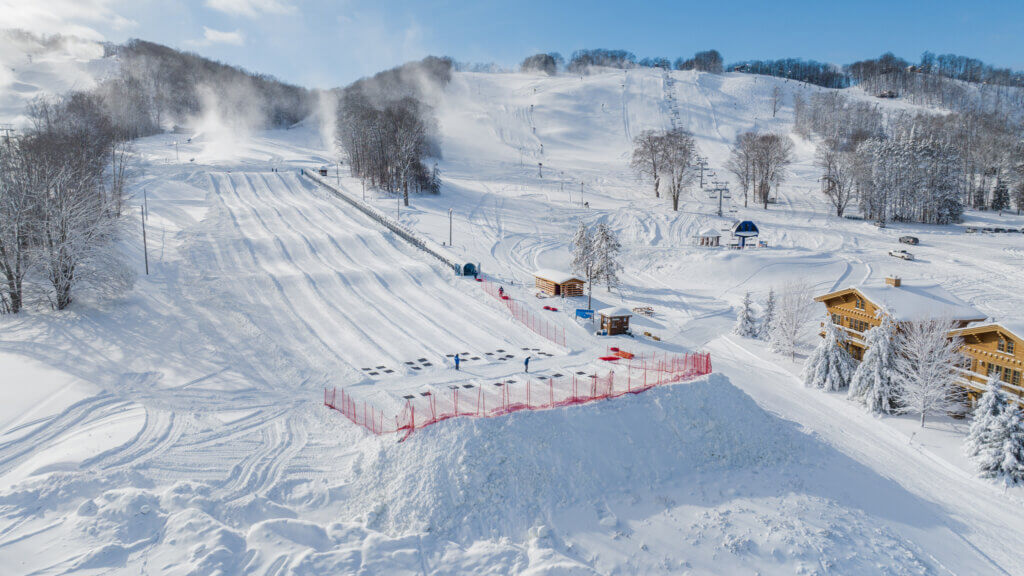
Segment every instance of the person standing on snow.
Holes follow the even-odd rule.
[[[529,371],[529,366],[530,356],[526,356],[524,360],[524,370],[527,374]]]
[[[460,369],[460,357],[458,353],[454,356],[454,360],[455,368],[458,372]]]
[[[499,286],[499,297],[503,297],[504,295],[504,293],[503,286]]]

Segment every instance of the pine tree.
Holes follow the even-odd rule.
[[[1002,178],[998,178],[993,194],[991,205],[991,210],[1000,212],[1010,208],[1010,198],[1008,186]]]
[[[746,338],[753,338],[757,336],[757,328],[752,309],[752,304],[749,290],[745,295],[742,306],[737,316],[736,322],[733,333]]]
[[[964,446],[965,453],[973,460],[982,472],[998,470],[999,464],[997,456],[1001,449],[1002,439],[998,433],[1001,418],[1006,409],[1006,399],[997,376],[989,379],[987,390],[982,395],[974,412],[968,435],[965,439]]]
[[[863,337],[867,350],[851,381],[848,397],[863,404],[870,412],[891,414],[897,411],[898,390],[893,377],[896,370],[895,339],[896,334],[895,325],[887,316],[883,315],[880,326],[868,330]]]
[[[591,308],[592,285],[595,278],[597,269],[596,264],[594,246],[594,240],[585,224],[581,220],[572,241],[573,247],[573,257],[571,265],[574,273],[579,274],[588,283],[588,309]]]
[[[593,240],[593,256],[596,269],[595,280],[603,281],[609,291],[618,286],[620,282],[618,274],[622,269],[622,265],[617,260],[622,247],[615,234],[607,224],[602,222],[597,225]]]
[[[1001,464],[1001,474],[1005,482],[1012,484],[1024,483],[1024,417],[1022,417],[1020,409],[1016,406],[1010,405],[1004,415],[1006,421],[1005,428],[1007,432],[1002,451],[1003,457]]]
[[[1021,417],[1020,411],[1016,406],[1009,404],[997,376],[989,379],[988,388],[982,396],[975,410],[969,432],[964,442],[964,449],[983,477],[1000,478],[1009,483],[1024,482],[1024,421]]]
[[[849,384],[855,368],[855,362],[844,347],[846,340],[845,334],[828,318],[824,324],[825,335],[814,351],[808,358],[802,375],[805,386],[823,389],[829,391],[837,391],[846,388]]]
[[[760,338],[767,340],[770,336],[771,331],[775,318],[776,299],[774,289],[770,289],[766,300],[764,304],[764,311],[761,323],[759,329],[759,334]]]

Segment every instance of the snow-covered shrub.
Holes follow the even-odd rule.
[[[989,382],[988,388],[981,398],[975,411],[968,435],[964,443],[964,449],[983,477],[998,478],[1013,484],[1024,481],[1024,421],[1017,406],[1009,403],[997,377],[992,377]]]
[[[845,348],[846,336],[830,319],[826,319],[824,326],[824,337],[806,362],[802,376],[805,386],[834,391],[845,389],[849,384],[855,369],[855,362]]]
[[[892,414],[897,410],[898,391],[894,376],[896,369],[895,340],[896,334],[895,325],[887,316],[883,315],[881,325],[870,329],[865,334],[864,339],[867,349],[851,380],[848,397],[863,404],[870,412]]]
[[[736,323],[733,332],[738,335],[747,338],[753,338],[757,336],[757,327],[752,308],[750,292],[747,292],[742,303],[742,307],[737,315]]]

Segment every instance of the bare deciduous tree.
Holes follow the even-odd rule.
[[[827,140],[817,147],[815,164],[824,171],[821,177],[822,185],[822,191],[836,210],[836,215],[841,218],[848,205],[855,197],[856,172],[855,159],[852,154],[841,149],[835,140]]]
[[[639,178],[648,178],[653,182],[655,197],[660,197],[660,182],[664,151],[664,133],[653,130],[646,130],[635,137],[633,142],[634,147],[630,166]]]
[[[772,319],[772,324],[769,329],[769,339],[773,350],[777,352],[790,355],[792,360],[796,360],[796,351],[803,331],[813,316],[813,297],[810,286],[802,282],[794,282],[783,287],[779,292]]]
[[[932,318],[906,323],[897,334],[897,358],[896,363],[901,412],[920,414],[920,423],[923,428],[927,414],[951,409],[956,403],[954,393],[958,376],[958,367],[962,360],[959,350],[962,344],[960,338],[950,338],[948,333],[956,327],[951,320],[943,318]]]
[[[674,130],[666,133],[664,137],[664,172],[668,178],[669,192],[672,199],[673,210],[678,211],[680,198],[683,191],[691,184],[694,177],[692,167],[695,151],[694,139],[690,133],[683,130]]]
[[[756,133],[747,132],[737,135],[730,157],[726,164],[726,169],[735,176],[743,194],[744,202],[744,207],[748,207],[749,192],[752,186],[754,178],[754,150],[757,137]]]
[[[32,245],[32,223],[34,216],[34,200],[30,192],[30,184],[26,179],[27,173],[19,140],[8,136],[0,144],[0,269],[3,273],[5,282],[4,289],[0,291],[0,311],[17,313],[21,310],[24,300],[24,281],[30,269],[30,252]]]
[[[772,133],[759,134],[753,142],[753,159],[755,191],[758,200],[762,203],[764,208],[767,209],[772,186],[778,187],[787,175],[788,166],[792,162],[793,144],[787,137]]]

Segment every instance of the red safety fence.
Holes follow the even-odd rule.
[[[654,362],[628,360],[603,376],[574,374],[568,377],[540,379],[510,379],[483,384],[471,383],[449,385],[446,390],[428,390],[404,396],[405,404],[399,414],[390,416],[366,401],[356,400],[343,389],[324,390],[324,405],[342,413],[352,422],[377,435],[405,431],[405,438],[414,431],[454,417],[495,417],[523,410],[539,410],[581,404],[643,392],[655,387],[691,379],[712,373],[711,361],[709,353],[695,353],[663,358]]]
[[[499,300],[507,307],[515,319],[524,324],[534,332],[563,347],[566,346],[565,329],[556,325],[539,316],[521,303],[513,299],[499,286],[492,282],[480,279],[484,291]]]

